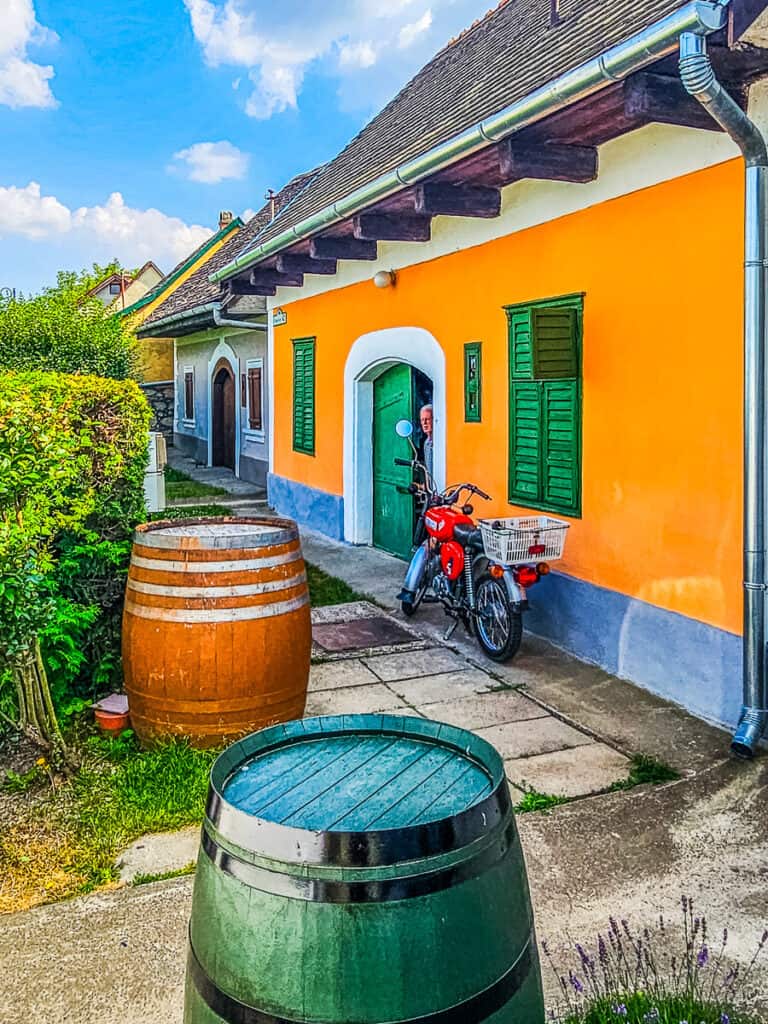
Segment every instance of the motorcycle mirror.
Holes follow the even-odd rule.
[[[413,432],[413,424],[409,421],[404,419],[399,421],[398,421],[395,427],[396,433],[403,438],[409,438]]]

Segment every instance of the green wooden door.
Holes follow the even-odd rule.
[[[413,422],[412,373],[410,366],[399,364],[386,371],[374,383],[373,448],[373,545],[407,559],[411,550],[413,530],[413,497],[398,491],[398,487],[407,487],[413,480],[410,468],[393,465],[394,457],[411,458],[412,454],[407,440],[399,437],[395,430],[396,423],[403,418]]]

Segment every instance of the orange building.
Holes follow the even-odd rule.
[[[431,403],[434,417],[434,473],[439,484],[471,479],[493,496],[490,503],[475,502],[480,516],[504,516],[542,509],[571,523],[565,557],[533,593],[526,626],[576,654],[725,725],[738,722],[742,691],[742,356],[744,325],[744,162],[735,138],[712,119],[706,96],[692,96],[678,75],[678,51],[708,61],[757,124],[768,122],[768,56],[762,48],[760,5],[586,0],[580,3],[503,3],[445,48],[256,239],[253,246],[214,275],[224,288],[258,290],[273,311],[268,353],[272,417],[269,495],[276,509],[338,539],[408,555],[410,512],[398,517],[391,477],[392,423]]]

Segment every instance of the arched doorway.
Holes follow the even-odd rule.
[[[373,475],[374,395],[376,381],[390,369],[403,364],[427,378],[432,388],[434,435],[433,471],[437,486],[445,487],[446,446],[445,441],[446,409],[445,355],[437,340],[425,329],[414,327],[399,327],[373,332],[360,336],[352,346],[346,361],[344,379],[344,449],[343,472],[344,494],[344,538],[349,542],[359,544],[374,544],[374,498]],[[412,416],[418,416],[417,402],[422,404],[423,393],[418,390],[412,400]],[[416,373],[415,380],[424,380]]]
[[[423,405],[432,404],[432,382],[425,374],[405,363],[394,363],[373,380],[372,479],[372,545],[404,558],[409,557],[412,544],[414,521],[414,498],[405,491],[414,480],[410,467],[395,464],[395,458],[410,459],[413,453],[408,441],[398,436],[395,428],[398,421],[404,419],[415,425],[413,440],[419,447],[423,440],[419,426],[419,412]]]
[[[226,467],[235,470],[236,412],[235,405],[235,378],[227,360],[221,360],[214,372],[212,383],[212,465]]]

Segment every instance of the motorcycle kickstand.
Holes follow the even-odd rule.
[[[457,617],[453,617],[452,616],[453,620],[444,633],[442,639],[444,642],[449,640],[453,635],[459,624],[459,620]]]

